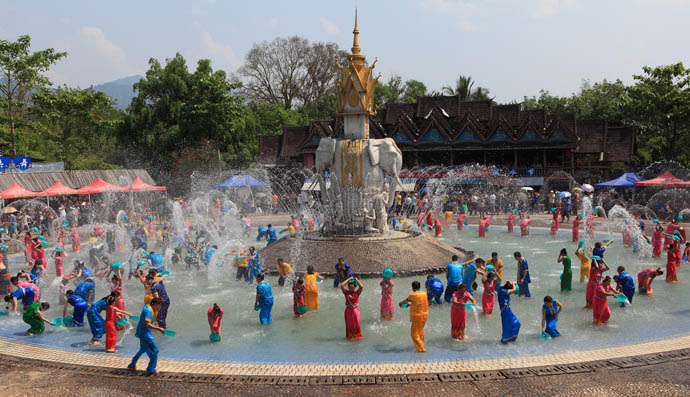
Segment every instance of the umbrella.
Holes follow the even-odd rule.
[[[563,191],[565,192],[560,192],[558,193],[558,197],[562,198],[566,198],[571,196],[571,193],[569,192],[567,192]]]
[[[522,187],[521,190],[526,191],[531,191],[535,190],[531,187],[529,187],[525,186],[527,187]]]
[[[15,208],[11,206],[7,206],[9,207],[5,207],[2,212],[4,214],[10,214],[18,212],[19,211]]]
[[[594,187],[592,185],[588,184],[583,184],[581,187],[584,192],[590,193],[594,191]]]

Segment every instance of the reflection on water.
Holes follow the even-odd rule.
[[[363,280],[365,289],[360,301],[363,334],[365,339],[353,343],[345,340],[344,298],[328,279],[320,285],[320,309],[298,320],[293,317],[292,293],[289,286],[279,288],[276,277],[269,277],[275,298],[272,326],[260,326],[253,305],[256,287],[235,281],[235,267],[227,265],[214,270],[210,281],[205,269],[200,272],[171,269],[171,275],[165,282],[172,302],[168,319],[169,327],[178,333],[173,339],[156,334],[162,357],[263,362],[342,362],[485,358],[538,354],[597,348],[662,338],[686,333],[690,326],[690,311],[680,309],[675,303],[690,301],[688,264],[679,269],[680,284],[667,284],[661,279],[654,282],[654,297],[634,296],[633,305],[622,309],[614,299],[609,300],[612,312],[609,326],[593,327],[591,311],[583,310],[585,284],[579,284],[579,262],[573,254],[577,244],[570,242],[570,232],[564,232],[555,239],[547,235],[545,230],[533,229],[529,238],[506,233],[504,228],[493,226],[485,239],[476,239],[476,228],[467,228],[459,233],[453,229],[446,232],[446,241],[475,251],[486,259],[496,250],[505,264],[504,276],[514,280],[517,270],[511,253],[519,249],[530,263],[532,299],[512,298],[512,308],[522,323],[521,333],[517,343],[506,346],[500,345],[500,314],[496,308],[491,316],[468,314],[465,342],[451,343],[449,304],[430,306],[426,332],[427,353],[421,355],[415,352],[409,335],[408,311],[397,307],[394,321],[380,322],[379,317],[380,288],[377,279]],[[89,328],[47,327],[47,334],[31,338],[22,335],[28,327],[19,316],[0,317],[0,335],[82,351],[103,351],[86,344],[90,338]],[[539,341],[542,298],[548,294],[565,304],[558,325],[563,337],[548,341]],[[605,258],[612,268],[623,264],[634,277],[643,268],[660,266],[662,261],[636,256],[617,240],[606,252]],[[205,311],[215,302],[224,308],[223,343],[211,345],[208,341],[209,330]],[[573,261],[573,292],[559,292],[561,267],[556,261],[559,250],[566,247]],[[137,279],[129,279],[125,285],[126,309],[138,315],[143,303],[143,288]],[[424,281],[424,277],[395,278],[394,297],[396,303],[408,296],[412,280]],[[58,286],[52,280],[43,283],[42,299],[56,305]],[[139,348],[136,340],[131,333],[125,337],[118,354],[131,355]],[[109,292],[103,281],[98,281],[96,298],[104,296]],[[55,306],[45,314],[50,318],[61,316],[62,308]],[[475,295],[481,312],[481,285]],[[10,269],[15,273],[19,264],[13,261]],[[301,270],[306,264],[292,264]],[[124,254],[114,260],[127,260]],[[257,243],[246,239],[246,245]],[[442,265],[433,262],[430,267]]]

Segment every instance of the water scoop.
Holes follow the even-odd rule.
[[[43,241],[41,242],[43,246],[47,246],[50,244],[46,241]]]
[[[628,301],[628,300],[626,296],[622,294],[618,294],[616,297],[617,301],[621,303],[624,303]]]
[[[37,232],[35,233],[39,232],[39,229],[37,227],[34,227],[32,228],[33,232]]]
[[[256,311],[260,311],[261,309],[261,307],[257,305],[257,306],[254,307],[255,312]]]
[[[465,309],[469,310],[473,310],[474,308],[474,304],[470,303],[472,302],[468,302],[464,304]]]
[[[0,310],[0,316],[8,315],[9,313],[9,311],[5,310]]]
[[[516,208],[512,210],[514,214],[518,213],[518,209]]]
[[[145,265],[146,263],[145,261],[141,261],[137,263],[137,268],[138,268]]]
[[[494,265],[487,265],[487,272],[493,272],[494,270]]]
[[[585,243],[585,240],[580,240],[578,244],[578,247],[584,247]]]
[[[43,235],[39,235],[38,238],[39,240],[43,241],[45,239]]]
[[[120,319],[116,321],[116,325],[124,326],[127,322],[127,319],[125,318],[121,318],[123,319]]]
[[[53,318],[52,322],[55,326],[59,326],[63,324],[63,319],[62,317],[58,317],[54,319]]]
[[[162,276],[170,275],[170,272],[168,271],[164,271],[159,274]]]
[[[122,266],[122,263],[120,262],[115,262],[111,264],[111,267],[114,269],[116,269]]]
[[[540,340],[551,340],[552,338],[550,334],[543,332],[545,333],[541,333],[539,337]]]
[[[171,337],[171,338],[175,336],[177,332],[169,330],[164,330],[163,334],[165,335],[163,336]]]
[[[655,220],[654,218],[653,223],[659,223],[659,222],[656,218]]]
[[[0,249],[2,250],[6,250],[9,248],[4,244],[0,244]]]
[[[299,305],[297,308],[297,312],[299,315],[303,315],[307,313],[307,307],[304,305]]]
[[[141,318],[138,316],[134,315],[129,317],[130,321],[137,321]]]
[[[215,343],[219,342],[221,341],[221,337],[220,334],[216,333],[211,333],[209,337],[210,342]]]
[[[64,325],[68,327],[70,327],[74,326],[74,322],[72,316],[68,316],[64,317]]]
[[[400,303],[399,301],[399,306],[403,308],[407,308],[409,307],[409,303],[405,302],[406,301],[401,301]]]
[[[390,279],[394,276],[394,272],[392,269],[388,268],[387,268],[383,271],[382,275],[384,279]]]
[[[518,284],[514,284],[515,292],[517,295],[519,292],[519,286]]]

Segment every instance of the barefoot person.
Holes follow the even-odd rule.
[[[563,306],[561,303],[554,299],[550,296],[545,296],[544,301],[542,308],[542,321],[541,326],[542,330],[542,334],[546,333],[553,338],[561,336],[560,332],[558,331],[556,327],[559,315],[562,310]]]
[[[425,339],[424,329],[428,316],[428,301],[426,292],[420,290],[421,286],[418,281],[412,281],[412,293],[404,300],[399,303],[399,307],[403,307],[403,305],[408,304],[410,311],[411,337],[417,351],[420,352],[425,352],[424,337]]]
[[[599,326],[608,322],[611,312],[608,304],[607,297],[612,296],[614,297],[620,294],[611,287],[611,276],[606,276],[597,288],[595,292],[593,306],[593,321],[595,325]]]
[[[497,291],[497,298],[501,312],[502,332],[501,343],[505,344],[516,341],[518,336],[521,324],[511,309],[510,304],[510,296],[516,292],[516,289],[512,282],[506,281],[504,285]]]
[[[258,274],[256,277],[257,282],[255,303],[254,305],[254,309],[260,308],[259,314],[260,324],[271,324],[272,320],[271,311],[273,306],[274,300],[270,286],[265,280],[264,274]]]
[[[161,302],[160,298],[153,298],[149,304],[145,305],[141,312],[140,319],[137,325],[135,335],[140,341],[140,346],[139,350],[134,356],[127,369],[132,370],[136,370],[136,365],[140,357],[145,353],[149,359],[149,363],[146,370],[147,374],[157,374],[156,366],[158,358],[159,350],[156,344],[153,336],[151,330],[156,330],[164,334],[164,329],[155,325],[153,313],[160,310]]]
[[[664,271],[659,268],[655,269],[647,268],[649,269],[644,269],[637,274],[638,280],[639,295],[652,295],[653,293],[651,286],[652,283],[657,276],[663,275]]]
[[[48,310],[51,306],[46,302],[34,302],[26,308],[23,314],[23,321],[32,327],[24,333],[28,336],[31,336],[41,334],[45,332],[45,322],[55,327],[55,324],[43,316],[42,311]]]

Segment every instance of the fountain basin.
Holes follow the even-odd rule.
[[[290,263],[300,263],[302,269],[311,264],[317,272],[326,277],[335,276],[334,267],[340,256],[352,266],[358,277],[364,278],[379,277],[384,269],[391,268],[395,271],[397,276],[408,276],[443,272],[446,264],[450,262],[452,256],[457,255],[462,263],[473,261],[476,257],[475,253],[460,247],[453,247],[435,238],[417,231],[393,231],[385,235],[324,237],[317,232],[312,232],[285,237],[259,251],[263,263],[272,268],[280,257]]]

